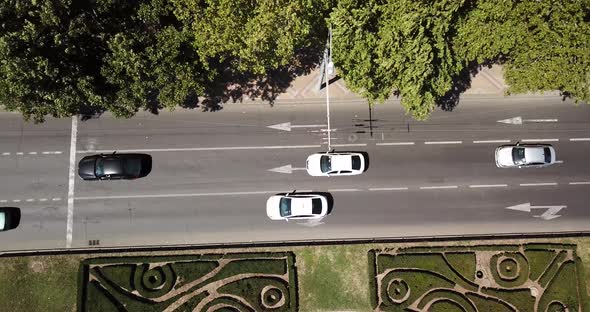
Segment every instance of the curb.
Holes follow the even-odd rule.
[[[106,247],[41,249],[35,250],[24,250],[0,251],[0,258],[19,256],[67,255],[86,254],[121,253],[126,252],[147,252],[212,249],[249,248],[262,248],[318,246],[373,244],[430,242],[485,240],[549,238],[586,237],[590,237],[590,231],[567,231],[565,232],[514,233],[467,235],[418,236],[406,237],[390,237],[334,239],[302,240],[276,241],[245,242],[227,243],[193,244],[161,245]]]

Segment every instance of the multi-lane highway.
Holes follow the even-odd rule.
[[[21,207],[22,223],[16,230],[0,233],[0,250],[38,249],[89,246],[89,241],[100,246],[118,246],[347,238],[397,237],[443,235],[590,231],[590,105],[576,106],[555,97],[476,98],[465,98],[453,112],[436,111],[427,122],[417,122],[406,116],[397,101],[375,107],[369,120],[369,110],[365,102],[332,100],[331,112],[332,144],[337,151],[366,151],[369,156],[369,170],[360,176],[320,178],[308,176],[304,169],[307,155],[328,149],[324,102],[280,103],[273,108],[260,104],[229,104],[220,112],[180,111],[155,115],[141,113],[129,120],[117,120],[107,115],[75,124],[69,119],[51,120],[39,125],[24,123],[18,114],[0,113],[0,205]],[[85,182],[76,176],[71,186],[69,173],[85,155],[116,151],[149,153],[153,158],[153,169],[148,177],[132,181]],[[317,223],[269,221],[265,212],[265,202],[270,195],[295,189],[330,192],[335,200],[331,215]],[[494,162],[494,150],[497,146],[518,141],[551,143],[556,149],[559,163],[545,169],[497,169]],[[522,124],[501,123],[497,121],[521,116]],[[70,151],[75,151],[75,159],[70,160]]]

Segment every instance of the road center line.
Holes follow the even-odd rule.
[[[548,183],[524,183],[518,184],[521,186],[555,186],[558,184],[554,182],[550,182]]]
[[[525,142],[557,142],[560,140],[558,139],[523,139],[520,141]]]
[[[69,170],[68,196],[67,205],[67,213],[66,236],[66,248],[70,248],[72,243],[73,221],[74,199],[75,174],[76,162],[76,154],[77,134],[77,130],[78,116],[72,116],[71,133],[70,149]]]
[[[227,147],[206,147],[184,148],[174,148],[152,149],[134,149],[118,150],[114,149],[108,150],[82,150],[76,153],[111,153],[115,150],[121,153],[146,152],[178,152],[201,151],[208,151],[231,150],[252,150],[275,149],[297,149],[316,148],[320,148],[322,145],[286,145],[282,146],[249,146]]]
[[[481,140],[477,141],[473,141],[473,143],[477,144],[484,143],[509,143],[512,141],[510,140]]]
[[[451,185],[449,186],[422,186],[419,188],[423,190],[440,189],[455,189],[459,187],[455,185]]]
[[[427,141],[423,143],[429,145],[440,144],[462,144],[462,141]]]
[[[505,184],[491,184],[487,185],[469,185],[470,188],[493,188],[502,187],[506,187],[509,185]]]
[[[386,142],[382,143],[376,143],[377,146],[389,146],[406,145],[413,145],[416,143],[414,142]]]
[[[392,187],[388,188],[369,188],[369,191],[393,191],[408,190],[408,187]]]
[[[328,192],[350,192],[361,191],[360,189],[328,189]]]
[[[354,147],[363,146],[367,146],[367,144],[365,143],[351,143],[349,144],[331,144],[332,146],[341,147]]]
[[[590,138],[571,138],[568,140],[573,141],[590,141]]]
[[[579,182],[569,182],[569,185],[590,185],[590,181],[581,181]]]
[[[97,200],[120,199],[126,199],[159,198],[187,197],[196,197],[219,196],[249,195],[255,195],[277,193],[286,193],[285,189],[280,191],[262,191],[228,192],[206,193],[190,193],[168,194],[156,194],[134,195],[124,195],[102,196],[76,197],[75,200]]]

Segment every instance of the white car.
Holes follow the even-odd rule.
[[[363,173],[365,170],[365,159],[363,154],[351,152],[327,152],[323,153],[316,153],[308,156],[306,163],[306,168],[309,175],[314,176],[342,176],[357,175]]]
[[[268,217],[272,220],[286,220],[299,219],[303,220],[308,219],[317,219],[325,217],[328,212],[328,200],[324,195],[308,193],[304,194],[288,193],[273,195],[267,200],[266,209]]]
[[[556,155],[555,150],[551,145],[539,144],[522,144],[518,143],[513,145],[506,145],[498,147],[495,151],[495,159],[497,167],[502,168],[518,168],[545,167],[554,164],[556,161]]]

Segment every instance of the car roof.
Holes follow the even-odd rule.
[[[114,157],[111,156],[103,158],[103,162],[104,174],[106,175],[121,174],[123,173],[123,165],[121,159],[118,157]]]
[[[543,147],[537,146],[533,146],[535,147],[525,147],[525,158],[527,163],[545,163],[544,151]]]
[[[351,170],[352,170],[352,158],[350,154],[340,155],[336,154],[338,155],[331,155],[331,163],[332,171]]]
[[[292,199],[291,204],[291,216],[312,215],[312,199],[316,198],[318,197],[309,197],[305,198],[301,197],[288,197]]]

